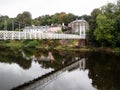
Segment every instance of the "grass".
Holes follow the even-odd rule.
[[[50,49],[61,50],[65,50],[80,51],[104,51],[116,53],[120,54],[120,48],[114,48],[116,49],[105,47],[104,48],[98,47],[99,48],[93,47],[81,47],[77,46],[77,40],[74,40],[68,44],[64,45],[62,45],[60,44],[53,47],[52,46],[48,46],[46,43],[46,45],[38,43],[40,42],[34,41],[29,41],[26,43],[25,43],[22,41],[11,40],[9,41],[1,41],[0,45],[3,46],[9,47],[12,48],[19,49],[30,46],[34,46],[34,48],[38,48],[39,50],[39,48],[46,49]]]
[[[15,48],[21,48],[23,46],[21,42],[22,41],[10,41],[9,43],[5,43],[5,46]]]

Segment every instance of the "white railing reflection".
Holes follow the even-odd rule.
[[[20,90],[38,90],[39,87],[39,90],[47,85],[51,82],[60,77],[63,73],[63,72],[67,71],[71,70],[70,71],[74,68],[79,67],[80,71],[81,69],[84,70],[85,70],[85,60],[86,62],[85,58],[81,58],[83,59],[78,60],[70,65],[67,66],[55,72],[50,74],[46,77],[39,80],[35,80],[34,83],[26,85],[22,87],[21,85]],[[20,87],[16,88],[19,89],[19,88]]]

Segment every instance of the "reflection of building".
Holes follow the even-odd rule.
[[[83,19],[79,20],[77,20],[73,21],[67,25],[69,26],[67,27],[71,27],[72,29],[72,33],[76,33],[79,34],[82,39],[79,40],[79,45],[81,46],[85,46],[86,44],[86,31],[88,30],[89,26],[87,21]]]
[[[51,51],[50,53],[49,51],[48,56],[40,55],[34,55],[29,57],[28,58],[22,50],[21,54],[22,52],[23,58],[24,58],[28,60],[30,60],[31,59],[37,61],[35,60],[46,61],[51,61],[55,60],[53,55]]]

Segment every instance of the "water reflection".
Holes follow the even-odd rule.
[[[88,75],[89,71],[87,70],[83,71],[83,70],[76,69],[72,71],[71,72],[67,71],[62,74],[62,76],[57,79],[53,81],[49,84],[43,88],[39,90],[97,90],[91,85],[92,81],[93,80],[89,79]]]
[[[23,58],[21,52],[20,51],[15,49],[5,48],[0,47],[0,62],[4,63],[8,63],[9,64],[14,63],[18,64],[21,68],[25,69],[29,69],[31,66],[32,60],[27,61],[29,60]]]
[[[8,90],[19,85],[31,80],[34,80],[32,79],[39,77],[37,76],[41,76],[53,70],[52,68],[46,69],[42,68],[41,65],[37,64],[39,63],[32,62],[31,67],[30,69],[26,70],[22,69],[19,65],[14,63],[10,64],[0,63],[0,90]]]
[[[22,55],[23,55],[24,59],[36,61],[34,62],[37,62],[42,65],[43,68],[52,68],[57,69],[64,65],[66,65],[75,60],[76,57],[75,52],[65,51],[46,51],[48,50],[40,51],[42,50],[38,51],[35,53],[31,54],[31,56],[28,55],[27,52],[23,51],[21,51]],[[79,56],[78,58],[80,58]]]
[[[0,89],[3,90],[8,90],[12,88],[22,84],[25,82],[32,80],[45,74],[52,71],[52,70],[56,70],[62,66],[65,66],[71,62],[72,62],[77,59],[83,58],[87,58],[85,62],[81,62],[81,64],[75,68],[67,70],[68,71],[64,72],[63,76],[50,83],[49,85],[42,89],[44,90],[48,90],[48,88],[52,90],[89,90],[88,88],[90,88],[90,90],[95,90],[95,89],[102,90],[120,90],[120,64],[120,56],[117,56],[112,53],[98,52],[89,52],[69,51],[57,51],[37,49],[33,48],[34,49],[26,48],[21,50],[8,48],[0,47]],[[77,82],[72,82],[75,81]],[[66,84],[67,82],[67,86]]]
[[[85,63],[86,61],[84,57],[83,59],[77,60],[74,62],[62,68],[48,74],[42,77],[38,78],[36,79],[38,80],[33,80],[33,81],[24,85],[14,89],[15,90],[19,90],[17,89],[22,90],[22,89],[27,90],[31,90],[29,89],[34,90],[40,90],[44,87],[46,87],[46,85],[47,85],[53,81],[53,82],[58,79],[60,79],[58,78],[62,76],[60,75],[62,75],[67,71],[68,72],[72,72],[77,69],[79,69],[79,71],[84,70],[85,72]],[[54,86],[52,90],[55,90]],[[80,80],[79,82],[81,82]]]
[[[28,59],[26,60],[31,60],[31,59],[35,61],[54,61],[55,60],[53,55],[52,52],[48,52],[48,56],[45,55],[40,53],[33,54],[32,56],[27,57],[25,53],[23,52],[25,51],[21,51],[21,52],[23,56],[23,58]]]
[[[78,61],[69,66],[64,69],[64,68],[59,71],[63,73],[61,74],[56,74],[59,72],[57,72],[53,74],[54,76],[54,77],[51,75],[42,80],[42,82],[49,80],[48,81],[48,82],[50,81],[50,83],[47,84],[47,81],[43,86],[42,84],[40,85],[39,84],[37,88],[34,88],[34,90],[49,90],[47,89],[52,90],[97,90],[91,85],[92,81],[88,76],[89,70],[87,69],[85,69],[85,64],[86,60],[84,59],[82,59]],[[37,87],[33,85],[32,85],[31,87]],[[53,78],[51,81],[51,77]],[[40,83],[39,81],[38,83]],[[27,88],[25,89],[27,90]],[[50,77],[50,80],[49,79]],[[41,86],[42,85],[42,88]]]
[[[3,90],[8,90],[12,88],[22,84],[28,81],[32,80],[45,74],[52,71],[53,70],[55,70],[63,65],[62,62],[63,58],[65,60],[65,64],[70,63],[71,60],[72,62],[72,58],[74,54],[72,52],[72,56],[70,52],[63,55],[61,54],[57,51],[38,50],[34,49],[26,49],[28,48],[22,50],[9,48],[4,48],[0,47],[0,89]],[[69,61],[66,60],[69,58]],[[65,56],[66,54],[67,56],[67,57]]]
[[[115,56],[115,55],[111,53],[95,52],[91,52],[93,53],[89,53],[87,62],[86,63],[86,68],[88,68],[90,72],[89,73],[89,77],[93,80],[92,85],[98,89],[99,90],[120,90],[120,56]]]

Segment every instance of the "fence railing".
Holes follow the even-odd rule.
[[[0,38],[1,40],[16,39],[85,39],[85,35],[79,36],[81,35],[70,34],[66,34],[52,33],[48,33],[34,32],[29,32],[15,31],[0,31]]]

